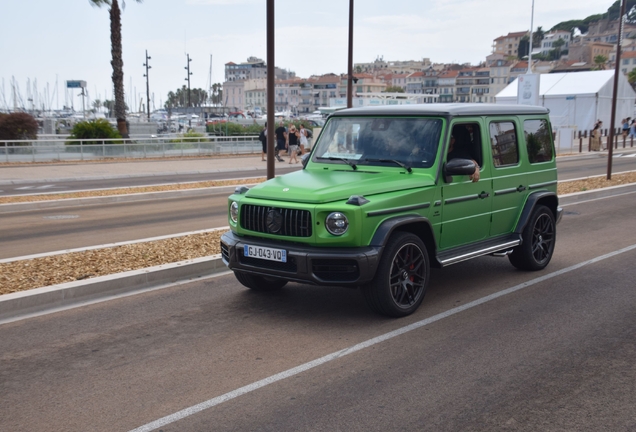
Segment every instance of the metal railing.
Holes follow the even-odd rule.
[[[261,144],[256,136],[234,136],[228,137],[208,136],[198,137],[174,136],[136,137],[128,139],[66,139],[42,137],[37,140],[16,140],[0,141],[0,162],[34,162],[90,160],[109,159],[124,159],[163,158],[174,157],[249,154],[261,152]]]

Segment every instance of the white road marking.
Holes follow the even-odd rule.
[[[396,337],[472,308],[553,278],[632,250],[636,249],[636,244],[630,246],[548,274],[484,297],[412,324],[333,353],[279,373],[198,404],[187,408],[134,429],[129,432],[147,432],[172,423],[261,388],[281,380],[288,378],[316,367]]]
[[[27,186],[16,188],[14,189],[17,190],[42,190],[54,188],[59,188],[59,187],[53,184],[48,184],[50,185],[34,186]]]

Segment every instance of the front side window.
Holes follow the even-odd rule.
[[[450,140],[448,148],[447,161],[456,158],[468,159],[475,161],[477,165],[482,166],[481,135],[479,123],[459,123],[452,126]]]
[[[551,161],[553,157],[553,151],[550,128],[548,122],[545,120],[526,120],[524,123],[524,131],[529,161],[531,163],[537,163]]]
[[[490,136],[494,166],[497,167],[511,165],[516,165],[519,161],[519,157],[517,136],[513,122],[502,121],[504,122],[490,122]]]
[[[342,158],[359,165],[384,166],[399,166],[396,161],[406,166],[414,168],[429,168],[434,164],[439,145],[443,121],[438,118],[402,118],[380,117],[346,118],[331,118],[322,133],[313,155],[313,161],[324,163],[342,163]]]

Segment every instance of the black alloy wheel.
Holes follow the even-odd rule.
[[[545,268],[551,260],[554,250],[556,239],[556,225],[554,216],[550,210],[545,206],[540,205],[535,208],[529,221],[522,233],[523,243],[514,249],[512,254],[509,255],[509,259],[512,265],[521,270],[529,270],[533,271]]]
[[[430,264],[427,249],[419,237],[411,233],[401,232],[392,236],[389,240],[384,251],[375,276],[372,282],[362,288],[365,298],[371,309],[380,314],[392,317],[401,317],[409,315],[415,311],[422,302],[428,285]]]

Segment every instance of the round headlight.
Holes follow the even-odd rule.
[[[231,206],[230,207],[230,216],[231,220],[235,223],[237,223],[238,219],[238,211],[239,207],[237,203],[238,202],[232,202]]]
[[[327,216],[325,223],[326,228],[330,234],[337,235],[337,236],[342,235],[347,231],[349,224],[348,220],[344,214],[339,212],[333,212]]]

